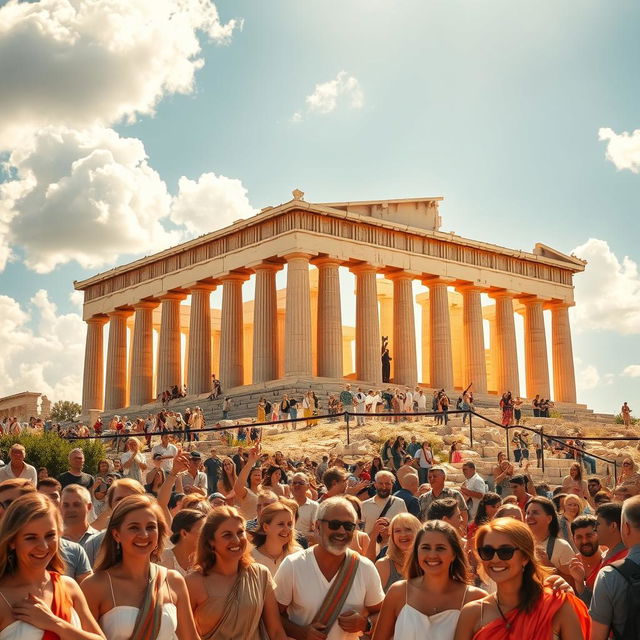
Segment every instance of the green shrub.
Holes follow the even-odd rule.
[[[101,441],[81,440],[66,440],[53,433],[33,433],[16,436],[8,435],[0,437],[0,458],[8,463],[9,459],[9,449],[14,443],[21,443],[26,448],[26,462],[36,468],[47,467],[50,476],[56,477],[68,469],[68,455],[71,450],[78,447],[84,450],[85,458],[84,472],[96,474],[98,461],[107,455]]]
[[[615,415],[615,423],[618,424],[624,424],[624,421],[621,413],[619,413]],[[635,425],[640,424],[640,419],[631,417],[631,425]]]

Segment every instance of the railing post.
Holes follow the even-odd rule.
[[[350,423],[349,419],[351,414],[347,411],[345,411],[346,427],[347,441],[347,445],[351,444],[350,443]]]
[[[509,427],[504,427],[506,435],[506,453],[507,461],[510,461],[510,450],[509,431]]]
[[[618,483],[617,482],[617,477],[618,479],[617,472],[617,463],[615,459],[613,460],[614,474],[614,487],[616,487]]]
[[[469,430],[470,446],[473,447],[473,432],[472,417],[472,413],[470,412],[466,414],[468,416],[469,422]]]
[[[544,442],[545,444],[544,435],[544,430],[543,426],[540,426],[540,432],[541,454],[541,467],[544,474],[545,470],[545,461]]]

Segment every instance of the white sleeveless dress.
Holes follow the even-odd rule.
[[[448,609],[430,616],[419,611],[408,603],[408,591],[406,601],[397,618],[394,631],[394,640],[453,640],[461,609]],[[465,604],[468,586],[463,596],[460,608]]]
[[[111,578],[107,570],[114,607],[100,617],[99,625],[108,640],[130,640],[134,630],[139,608],[130,606],[116,606]],[[179,640],[176,634],[177,626],[177,608],[172,601],[163,605],[160,628],[156,640]],[[0,635],[0,640],[4,640]]]
[[[5,627],[0,633],[0,640],[43,640],[44,631],[35,627],[28,623],[16,620]],[[78,615],[73,608],[71,611],[71,619],[70,624],[79,629],[81,628],[81,622]],[[10,604],[6,599],[4,595],[0,593],[0,595],[5,601],[10,608]]]

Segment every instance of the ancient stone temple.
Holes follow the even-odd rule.
[[[477,395],[511,390],[514,395],[539,395],[563,403],[577,403],[568,307],[574,305],[572,275],[584,270],[585,262],[539,243],[528,253],[440,232],[439,198],[311,204],[297,189],[292,200],[222,229],[74,284],[84,295],[83,316],[88,325],[84,370],[83,410],[112,410],[154,402],[165,389],[186,384],[190,395],[209,393],[214,371],[227,391],[274,381],[316,380],[342,382],[346,377],[372,386],[381,384],[381,336],[388,336],[392,357],[392,383],[452,390],[472,383]],[[524,364],[518,361],[514,313],[524,317]],[[355,299],[355,327],[343,327],[342,310],[346,297]],[[355,275],[355,290],[340,290],[339,269],[348,269]],[[251,276],[255,281],[255,299],[243,303],[242,288]],[[415,302],[421,306],[421,353],[417,350]],[[211,292],[222,288],[221,309],[211,308]],[[277,290],[276,272],[285,269],[287,287]],[[544,310],[551,310],[551,336],[546,336]],[[526,389],[520,390],[519,365],[524,365]],[[414,280],[423,290],[414,295]],[[551,359],[549,363],[547,342],[550,337]]]

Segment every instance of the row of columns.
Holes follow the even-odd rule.
[[[343,374],[343,340],[338,260],[305,253],[287,255],[287,280],[283,346],[279,344],[276,275],[282,264],[265,262],[252,268],[255,274],[252,383],[260,383],[284,377],[313,376],[312,334],[316,337],[317,376],[340,379]],[[146,404],[181,380],[180,303],[188,293],[178,291],[88,320],[83,402],[84,409],[103,407],[108,411],[127,405],[126,321],[135,313],[130,373],[130,405]],[[356,379],[374,383],[381,383],[380,345],[381,338],[375,265],[362,264],[349,267],[356,277]],[[428,336],[429,351],[428,376],[432,388],[453,389],[454,379],[448,289],[455,282],[447,277],[420,278],[429,291]],[[244,384],[243,321],[242,285],[249,277],[246,272],[231,272],[218,280],[222,285],[222,298],[219,377],[228,388]],[[394,383],[412,386],[417,385],[417,361],[412,281],[418,276],[402,271],[386,274],[393,283],[393,333]],[[199,283],[191,289],[191,313],[187,346],[189,394],[209,392],[212,367],[210,295],[217,285]],[[462,354],[465,380],[473,382],[475,393],[487,393],[487,376],[481,296],[483,290],[470,284],[456,285],[462,296]],[[495,301],[496,311],[492,355],[496,360],[496,386],[499,391],[509,390],[520,396],[514,313],[515,291],[488,292]],[[524,305],[526,379],[528,392],[550,397],[543,300],[529,296],[520,298]],[[554,398],[558,401],[575,402],[575,379],[567,304],[551,305],[554,379]],[[161,305],[161,322],[158,349],[157,384],[153,390],[153,309]],[[317,323],[312,333],[309,267],[312,262],[318,270]],[[106,383],[102,384],[103,325],[109,320]]]

